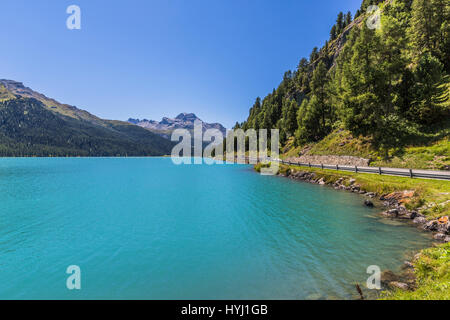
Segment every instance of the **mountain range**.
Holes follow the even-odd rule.
[[[226,137],[226,128],[219,123],[208,123],[204,122],[193,113],[182,113],[173,119],[165,117],[159,122],[154,120],[141,119],[136,119],[130,118],[128,122],[149,130],[162,136],[170,139],[170,133],[177,129],[186,129],[190,131],[194,130],[194,122],[197,120],[202,121],[203,132],[209,129],[216,129],[222,132],[223,136]]]
[[[55,100],[24,86],[23,83],[11,80],[0,80],[0,156],[140,156],[157,156],[170,154],[173,143],[157,134],[128,122],[102,119],[74,106],[63,104]]]

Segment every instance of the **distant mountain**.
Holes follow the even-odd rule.
[[[0,80],[0,156],[156,156],[170,154],[173,143],[147,130],[124,121],[104,120],[76,107],[60,103],[55,100],[24,86],[22,83],[10,80]]]
[[[11,80],[0,80],[0,102],[2,99],[2,90],[3,90],[13,96],[25,98],[33,98],[43,103],[46,108],[62,115],[81,120],[85,120],[92,123],[104,126],[105,124],[103,120],[95,116],[84,110],[78,109],[77,107],[66,104],[59,103],[59,102],[29,88],[24,86],[23,83]]]
[[[162,136],[170,139],[171,132],[177,129],[182,129],[193,130],[195,120],[203,121],[197,117],[194,113],[180,113],[177,117],[173,119],[165,117],[159,122],[152,120],[142,119],[144,120],[130,118],[128,122],[139,126],[145,128]],[[217,129],[222,132],[225,137],[226,134],[226,128],[219,123],[209,123],[203,122],[203,131],[210,129]]]

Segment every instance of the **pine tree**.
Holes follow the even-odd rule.
[[[296,133],[296,139],[298,144],[310,141],[317,141],[327,135],[331,130],[331,125],[333,116],[328,101],[328,95],[327,86],[328,78],[327,73],[328,71],[323,61],[320,61],[313,73],[311,80],[311,99],[303,101],[302,106],[299,110],[297,116],[297,121],[298,129]]]
[[[362,28],[351,50],[351,58],[344,63],[342,71],[343,107],[343,116],[346,127],[356,136],[362,135],[372,137],[372,141],[375,147],[382,149],[387,158],[389,148],[401,144],[401,127],[400,120],[395,112],[394,104],[395,98],[392,82],[394,75],[389,74],[391,66],[395,61],[389,63],[385,61],[383,37],[368,28]]]
[[[308,68],[308,60],[306,58],[302,58],[299,63],[297,67],[297,71],[300,72],[307,72]]]
[[[250,110],[250,114],[247,123],[248,121],[248,125],[245,127],[243,128],[246,130],[250,128],[252,128],[258,130],[259,128],[258,120],[258,116],[261,111],[261,101],[260,97],[257,97],[253,106]]]
[[[343,12],[340,12],[338,15],[336,22],[337,35],[338,33],[339,35],[342,31],[344,27],[344,16]]]
[[[438,57],[443,64],[445,69],[447,73],[450,73],[450,1],[446,0],[431,0],[432,7],[435,14],[436,23],[436,27],[439,27],[436,37],[437,45],[436,43]]]
[[[294,135],[295,131],[297,128],[297,116],[298,106],[295,100],[291,100],[288,105],[285,120],[284,127],[286,132],[288,136],[290,136]]]
[[[322,121],[320,126],[322,132],[325,132],[327,126],[326,119],[329,115],[329,108],[327,105],[327,98],[326,85],[328,80],[327,75],[327,70],[325,64],[321,61],[318,65],[314,71],[311,81],[311,86],[312,94],[317,97],[317,103],[321,117]]]
[[[336,25],[333,25],[333,26],[330,32],[330,40],[332,41],[336,39],[337,37],[337,30]]]
[[[422,56],[414,73],[415,84],[412,92],[414,99],[409,112],[413,119],[417,122],[424,125],[430,125],[439,121],[449,111],[442,108],[442,103],[450,98],[447,84],[449,80],[447,75],[445,76],[443,65],[440,61],[429,53],[427,53]]]
[[[412,7],[412,13],[411,26],[410,31],[411,41],[414,47],[414,50],[418,55],[426,50],[431,52],[435,51],[435,39],[434,35],[436,31],[436,23],[434,17],[432,5],[430,0],[414,0]]]
[[[305,76],[308,72],[308,70],[309,64],[307,59],[306,58],[302,58],[299,63],[297,67],[296,74],[296,84],[298,91],[302,92],[306,89],[305,86],[304,82],[305,80]]]
[[[322,137],[320,125],[321,118],[320,109],[316,96],[313,96],[310,100],[306,99],[303,102],[297,113],[297,120],[298,128],[295,133],[295,139],[297,145],[313,141],[317,141]]]
[[[450,1],[446,0],[414,0],[412,6],[412,13],[410,29],[409,30],[410,40],[412,44],[412,54],[416,62],[419,61],[423,53],[428,52],[439,58],[444,65],[447,72],[450,72]]]
[[[310,62],[313,62],[319,58],[318,48],[316,47],[314,47],[313,50],[310,55]]]
[[[352,20],[352,15],[350,11],[349,10],[345,16],[345,26],[347,26],[351,24]]]

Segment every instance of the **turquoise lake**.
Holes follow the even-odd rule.
[[[405,259],[418,250],[431,245],[430,237],[409,225],[379,218],[379,209],[370,209],[363,206],[364,197],[326,187],[299,182],[284,178],[258,175],[249,165],[174,165],[170,158],[32,158],[26,159],[0,159],[0,299],[334,299],[351,299],[356,297],[355,283],[364,284],[369,276],[365,271],[369,265],[378,265],[382,269],[398,270]],[[77,264],[81,269],[81,290],[67,290],[66,285],[66,267]]]

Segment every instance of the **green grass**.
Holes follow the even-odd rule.
[[[390,150],[391,157],[386,160],[378,151],[373,148],[370,139],[362,137],[354,138],[350,132],[342,129],[336,130],[319,142],[297,147],[296,147],[291,139],[282,150],[282,158],[297,157],[302,150],[308,155],[324,155],[353,156],[372,160],[370,166],[375,166],[405,168],[437,170],[442,170],[450,167],[450,154],[449,125],[445,124],[444,128],[440,128],[437,133],[433,134],[424,135],[415,139],[415,144],[398,150]]]
[[[427,169],[440,170],[450,166],[450,139],[447,137],[428,146],[410,147],[406,148],[403,154],[394,157],[388,161],[380,160],[374,161],[372,165],[377,166],[386,166],[404,168],[410,168]]]
[[[280,158],[284,158],[283,159],[291,157],[297,157],[302,150],[303,148],[302,146],[298,147],[295,146],[295,140],[292,136],[286,143],[282,149],[281,147],[280,154]]]
[[[450,243],[427,249],[422,251],[418,260],[414,262],[416,279],[418,288],[414,291],[405,291],[401,290],[387,291],[382,293],[382,299],[387,300],[450,300]]]
[[[314,155],[325,155],[354,156],[364,158],[368,158],[366,159],[377,157],[378,153],[374,150],[373,150],[369,139],[359,138],[354,138],[349,131],[343,130],[336,130],[330,134],[318,143],[312,145],[310,151],[309,149],[309,154]]]

